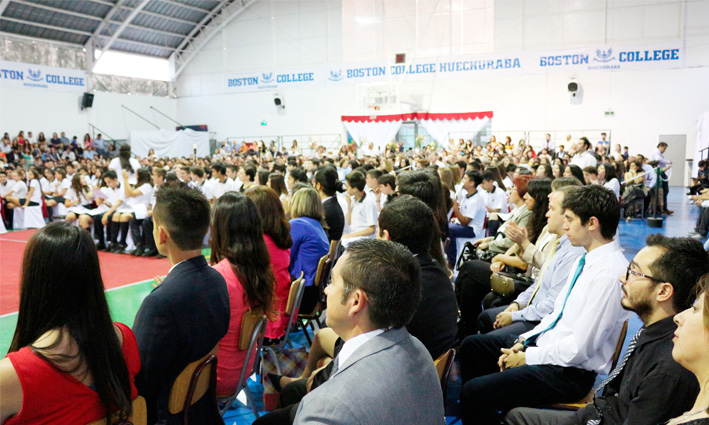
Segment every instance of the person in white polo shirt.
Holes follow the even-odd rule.
[[[353,171],[346,176],[346,184],[347,194],[346,199],[348,208],[346,214],[347,233],[342,235],[342,242],[344,246],[357,240],[375,237],[375,228],[377,223],[378,213],[374,195],[365,193],[366,178],[361,172]]]
[[[449,242],[445,249],[448,262],[452,266],[455,262],[456,258],[456,240],[458,237],[465,238],[482,237],[484,222],[487,210],[485,204],[485,199],[480,194],[478,190],[478,186],[482,185],[483,177],[478,171],[467,171],[463,179],[463,189],[466,193],[459,206],[455,203],[453,207],[454,214],[449,227]]]

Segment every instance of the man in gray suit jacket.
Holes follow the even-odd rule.
[[[410,252],[400,244],[380,240],[367,239],[351,243],[332,271],[332,283],[325,290],[327,297],[327,323],[345,342],[339,354],[333,361],[335,365],[330,379],[303,398],[295,418],[295,425],[311,423],[385,425],[397,424],[428,425],[444,423],[444,409],[441,388],[432,359],[422,343],[410,335],[404,327],[411,319],[421,299],[421,287],[418,262]]]

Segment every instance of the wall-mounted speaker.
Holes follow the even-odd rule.
[[[83,111],[84,108],[91,108],[93,104],[94,94],[86,92],[86,93],[83,94],[81,105]]]

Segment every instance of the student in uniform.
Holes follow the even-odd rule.
[[[119,243],[112,252],[117,253],[123,252],[127,246],[127,236],[130,226],[130,222],[135,220],[139,230],[143,220],[147,215],[147,211],[152,191],[151,176],[147,168],[139,168],[136,174],[138,178],[134,189],[127,185],[123,188],[127,208],[124,212],[118,211],[118,215],[114,216],[112,227],[112,232],[116,233],[120,229],[121,235],[121,239]],[[138,233],[136,236],[138,240],[133,241],[139,253],[143,251],[144,243],[142,236]],[[127,170],[122,170],[124,182],[128,180],[129,174]]]

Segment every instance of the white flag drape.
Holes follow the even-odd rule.
[[[460,138],[469,139],[474,139],[477,134],[490,122],[490,118],[485,117],[481,118],[445,119],[441,120],[433,119],[424,119],[419,121],[429,134],[438,142],[439,146],[446,146],[450,138],[456,139]]]
[[[376,151],[381,152],[388,142],[393,141],[402,124],[402,119],[395,119],[390,121],[373,121],[371,120],[358,122],[356,121],[343,121],[344,126],[359,146],[368,146],[369,143],[373,143]]]

